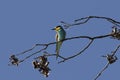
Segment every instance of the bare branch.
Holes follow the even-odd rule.
[[[120,27],[120,22],[117,21],[111,18],[106,17],[94,16],[89,16],[87,17],[86,17],[75,20],[73,24],[69,24],[63,21],[61,21],[61,22],[65,28],[68,28],[72,26],[84,24],[88,22],[89,20],[94,18],[107,20],[109,22],[113,24],[118,27]]]
[[[48,46],[46,46],[46,47],[34,53],[33,53],[30,55],[26,57],[22,60],[19,62],[22,62],[34,55],[41,52],[41,51],[45,50]]]
[[[114,56],[119,49],[120,47],[120,45],[118,45],[116,49],[113,51],[112,52],[112,56]]]
[[[18,56],[26,53],[33,50],[34,49],[38,46],[45,46],[46,47],[45,50],[49,45],[57,43],[55,42],[51,42],[53,43],[43,44],[36,44],[31,48],[20,53],[16,54],[16,56]]]
[[[51,54],[45,51],[43,55],[47,57],[51,56],[55,56],[56,58],[56,54]],[[57,56],[61,58],[61,59],[65,59],[65,58],[59,55]],[[41,56],[39,56],[33,59],[37,59]]]
[[[79,55],[87,49],[93,41],[95,39],[99,39],[111,36],[111,34],[106,34],[108,35],[94,36],[96,37],[82,36],[78,36],[64,39],[63,41],[72,40],[72,39],[85,38],[91,40],[89,44],[82,50],[80,50],[82,51],[77,54],[72,56],[71,56],[67,58],[65,58],[59,55],[58,57],[62,58],[64,60],[59,62],[59,63],[62,62],[63,62],[72,58],[77,57],[75,56]],[[38,46],[43,46],[43,48],[35,52],[21,60],[18,62],[20,63],[31,57],[36,54],[41,52],[47,49],[48,47],[49,46],[53,44],[56,44],[56,42],[50,42],[52,43],[42,44],[36,44],[31,48],[22,52],[15,55],[16,56],[22,55],[33,50],[34,49]],[[49,56],[54,56],[57,54],[49,54]]]
[[[100,77],[103,72],[108,68],[109,64],[108,62],[103,69],[98,73],[94,80],[95,80],[99,79],[97,78]]]
[[[85,50],[89,48],[89,47],[92,43],[94,40],[91,40],[85,48],[83,49],[78,53],[74,55],[64,59],[61,61],[57,63],[65,62],[65,61],[73,58],[79,55],[85,51]]]
[[[107,35],[98,36],[94,37],[84,36],[80,36],[76,37],[68,38],[65,40],[69,40],[77,38],[85,38],[90,39],[90,43],[89,41],[88,46],[87,44],[85,48],[84,48],[78,53],[74,55],[64,59],[61,61],[57,63],[65,62],[65,61],[73,58],[79,55],[85,51],[92,43],[95,39],[98,39],[108,37],[112,35],[110,34]]]
[[[97,80],[101,75],[109,66],[110,64],[114,63],[117,59],[117,57],[115,55],[119,49],[120,47],[120,45],[118,45],[116,49],[113,51],[112,50],[112,54],[107,54],[107,56],[103,56],[107,58],[108,62],[105,66],[97,75],[94,80]]]

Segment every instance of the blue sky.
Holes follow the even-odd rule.
[[[116,48],[116,45],[120,43],[118,42],[120,41],[108,38],[107,38],[95,41],[88,50],[87,50],[81,55],[77,57],[67,61],[65,63],[57,64],[58,60],[56,61],[54,57],[50,57],[49,59],[50,63],[50,67],[52,70],[48,78],[46,78],[42,75],[36,70],[34,70],[32,65],[31,64],[33,58],[39,55],[40,55],[40,53],[32,57],[23,63],[21,63],[19,67],[12,66],[8,66],[9,57],[12,53],[16,54],[25,50],[32,47],[34,44],[39,43],[45,43],[54,42],[55,40],[54,35],[55,37],[55,32],[51,30],[54,26],[61,25],[60,21],[64,21],[70,23],[71,23],[76,19],[92,15],[99,16],[104,16],[112,18],[118,21],[120,21],[119,17],[120,17],[119,5],[120,1],[118,0],[84,0],[59,0],[61,1],[52,0],[48,1],[44,0],[0,0],[0,37],[1,35],[0,44],[0,52],[1,54],[0,59],[1,66],[0,71],[0,75],[1,73],[0,79],[5,80],[9,80],[7,79],[14,80],[25,80],[23,79],[30,80],[65,80],[63,79],[70,80],[93,80],[93,79],[96,75],[103,67],[106,63],[107,61],[99,56],[109,53]],[[108,21],[102,20],[92,19],[86,24],[73,27],[70,28],[66,30],[67,34],[67,37],[78,36],[82,35],[93,36],[105,34],[110,33],[112,25],[113,24],[106,22]],[[79,40],[65,41],[61,49],[61,55],[64,56],[69,56],[74,54],[80,51],[85,45],[88,40],[81,39],[77,39]],[[110,66],[102,75],[98,80],[116,80],[120,79],[120,75],[119,77],[120,72],[119,70],[120,64],[119,59],[118,61]],[[54,53],[55,48],[54,44],[47,49],[50,53]],[[39,50],[39,48],[38,48],[33,51]],[[116,55],[119,57],[119,54]]]

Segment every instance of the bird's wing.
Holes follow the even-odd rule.
[[[56,34],[56,59],[57,59],[59,54],[60,48],[62,44],[62,41],[59,41],[58,38],[58,34]]]
[[[56,60],[58,58],[60,49],[62,44],[62,41],[58,41],[56,44]]]

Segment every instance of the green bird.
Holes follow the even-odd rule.
[[[51,30],[55,30],[56,32],[56,43],[57,41],[56,46],[56,60],[58,58],[60,49],[64,39],[65,39],[66,35],[66,33],[64,29],[60,26],[57,26]]]

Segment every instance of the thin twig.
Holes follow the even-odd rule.
[[[16,56],[18,56],[26,53],[33,50],[34,49],[38,46],[40,46],[47,47],[43,50],[47,49],[48,46],[56,43],[57,42],[50,42],[52,43],[44,44],[36,44],[31,48],[22,52],[15,55]],[[39,51],[38,50],[38,52],[39,52]]]
[[[108,62],[103,69],[98,73],[94,80],[95,80],[99,79],[97,78],[100,77],[103,72],[107,69],[110,64]]]
[[[26,57],[22,60],[19,62],[22,62],[34,55],[41,52],[41,51],[45,50],[48,46],[46,46],[46,47],[34,53],[33,53],[30,55]]]
[[[30,51],[31,51],[38,46],[45,46],[41,44],[35,44],[33,47],[20,53],[16,54],[16,56],[18,56]]]
[[[78,53],[72,56],[68,57],[64,59],[57,63],[60,63],[65,62],[65,61],[73,58],[79,55],[85,51],[85,50],[89,48],[89,47],[92,43],[94,40],[91,40],[85,48],[84,48]]]
[[[75,57],[79,55],[85,51],[92,43],[95,39],[98,39],[108,37],[112,35],[110,34],[106,35],[98,36],[94,37],[84,36],[80,36],[76,37],[68,38],[65,40],[70,40],[76,38],[86,38],[91,40],[85,48],[84,48],[78,53],[72,56],[66,58],[59,62],[57,63],[65,62],[65,61]]]
[[[120,46],[119,44],[116,49],[113,51],[112,50],[112,55],[113,57],[118,50],[119,50]]]
[[[56,58],[56,54],[51,54],[47,52],[43,52],[45,53],[43,55],[47,57],[51,56],[55,56]],[[60,59],[66,59],[62,56],[58,55],[58,57],[62,58]],[[37,59],[41,56],[39,56],[33,59]]]
[[[66,28],[68,28],[72,26],[84,24],[88,22],[89,20],[94,18],[107,20],[109,22],[113,24],[118,27],[120,27],[120,22],[117,21],[111,18],[106,17],[94,16],[87,16],[89,17],[85,17],[75,20],[73,24],[69,24],[63,21],[60,22],[65,25],[62,25]]]

